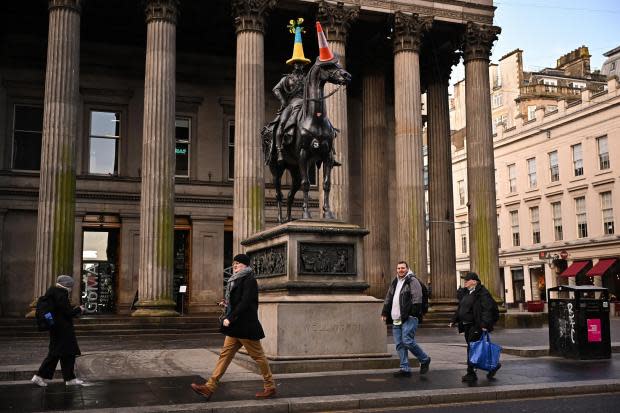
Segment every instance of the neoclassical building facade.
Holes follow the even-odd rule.
[[[470,213],[471,268],[479,272],[485,284],[499,297],[499,277],[493,153],[488,67],[491,48],[500,30],[493,25],[493,1],[355,0],[339,2],[306,0],[130,0],[41,0],[30,2],[1,2],[0,11],[4,21],[0,33],[0,315],[23,315],[59,274],[71,274],[80,281],[73,298],[82,301],[90,314],[174,315],[183,299],[186,312],[208,312],[221,297],[224,270],[245,237],[276,223],[273,185],[262,158],[260,130],[280,106],[270,90],[286,71],[294,40],[285,27],[291,18],[305,18],[304,53],[313,61],[318,53],[313,21],[321,22],[331,49],[354,78],[350,87],[336,91],[328,100],[328,116],[340,132],[336,140],[336,157],[342,164],[332,175],[332,206],[338,219],[370,229],[364,241],[364,272],[371,295],[383,296],[397,260],[406,259],[423,280],[431,273],[435,304],[453,304],[455,297],[455,257],[448,85],[451,68],[463,57],[466,75],[468,174]],[[429,207],[425,216],[421,94],[427,92]],[[321,184],[312,189],[313,215],[318,216]],[[181,285],[187,286],[187,294],[178,294]]]

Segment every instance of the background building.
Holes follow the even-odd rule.
[[[526,74],[520,69],[522,52],[518,50],[503,57],[498,66],[490,65],[490,73],[500,73],[502,80],[492,92],[493,96],[503,96],[493,110],[494,114],[505,113],[508,121],[497,121],[494,143],[498,230],[501,276],[506,303],[512,305],[545,298],[545,289],[560,284],[593,284],[608,287],[616,296],[620,290],[620,238],[615,224],[619,220],[620,188],[618,169],[620,146],[620,90],[617,77],[612,77],[603,83],[599,74],[589,72],[587,48],[582,47],[560,58],[556,69]],[[467,152],[462,142],[467,139],[462,130],[453,133],[453,161],[457,259],[457,268],[460,273],[469,270],[466,223],[459,227],[458,222],[467,222],[469,209],[466,187],[477,183],[468,181],[465,165]],[[459,85],[455,89],[455,100],[451,118],[459,125],[460,102]],[[536,110],[523,110],[533,103]],[[554,77],[558,84],[548,83]],[[509,73],[516,77],[505,80]]]

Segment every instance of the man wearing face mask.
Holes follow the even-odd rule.
[[[57,365],[60,360],[63,379],[67,386],[83,385],[85,383],[74,375],[75,358],[81,354],[75,333],[72,318],[80,315],[85,310],[83,306],[72,306],[69,297],[75,282],[70,275],[59,275],[55,285],[49,288],[45,294],[53,305],[53,316],[54,324],[50,330],[49,353],[42,363],[36,375],[30,381],[42,387],[48,386],[45,380],[52,380]]]
[[[476,369],[469,362],[469,343],[480,340],[483,331],[492,331],[498,317],[497,304],[492,297],[488,290],[482,285],[478,275],[474,272],[469,272],[463,277],[464,281],[464,288],[459,289],[459,304],[450,324],[451,328],[456,322],[458,325],[459,333],[463,332],[467,345],[467,373],[462,377],[462,381],[470,383],[477,381]],[[487,373],[487,379],[493,379],[497,371],[502,367],[499,363],[496,368]]]

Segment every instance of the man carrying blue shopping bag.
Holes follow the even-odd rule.
[[[470,356],[472,351],[469,343],[479,342],[484,334],[488,339],[488,333],[492,331],[495,324],[499,318],[499,312],[497,304],[489,292],[481,283],[477,274],[473,272],[469,272],[464,277],[464,289],[460,290],[458,307],[449,326],[458,323],[459,333],[463,331],[467,345],[467,373],[462,377],[462,381],[470,383],[477,381],[476,368],[489,367],[484,369],[488,371],[487,376],[488,379],[493,379],[496,373],[501,367],[499,360],[499,352],[496,352],[496,357],[494,365],[492,357],[490,360],[492,362],[483,366],[471,362]],[[485,347],[491,347],[486,344],[491,344],[496,345],[486,340],[480,344]]]

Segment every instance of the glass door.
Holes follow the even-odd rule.
[[[84,313],[88,315],[111,314],[116,313],[116,291],[118,264],[119,229],[93,230],[86,229],[83,233],[82,266],[81,293],[81,303],[85,308]]]

